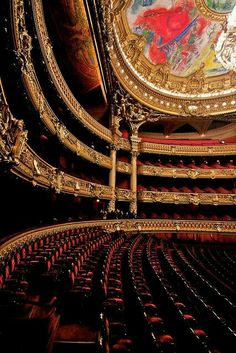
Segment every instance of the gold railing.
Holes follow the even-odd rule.
[[[108,186],[94,183],[77,178],[61,171],[53,167],[40,158],[26,143],[18,161],[18,164],[12,167],[11,171],[18,176],[27,180],[31,182],[33,186],[40,186],[54,189],[58,193],[62,192],[72,194],[76,196],[79,195],[81,196],[96,197],[110,200],[112,197],[112,188]]]
[[[227,168],[223,169],[211,168],[207,169],[201,168],[193,169],[189,168],[167,167],[161,167],[146,165],[142,165],[138,167],[138,175],[145,175],[162,177],[177,178],[182,178],[199,179],[197,178],[212,179],[220,178],[224,179],[231,178],[236,178],[236,168],[234,169]]]
[[[104,220],[73,222],[43,227],[24,232],[10,239],[0,246],[0,259],[6,258],[9,253],[13,252],[28,243],[47,236],[73,229],[78,229],[86,227],[92,227],[97,226],[111,232],[118,230],[130,231],[155,232],[189,232],[212,233],[217,233],[221,234],[223,233],[236,234],[236,221],[215,221],[185,220],[147,219],[125,219],[123,220]]]
[[[124,162],[120,161],[117,161],[116,168],[117,172],[128,174],[131,174],[131,164],[129,163]]]
[[[116,200],[119,201],[128,201],[128,202],[132,201],[132,191],[129,189],[116,188]]]
[[[140,190],[138,193],[138,200],[144,202],[152,202],[150,203],[157,202],[161,203],[182,204],[193,204],[198,205],[198,204],[221,205],[236,205],[236,194],[211,193],[192,193],[170,192],[164,192]]]
[[[163,154],[164,155],[174,155],[197,156],[207,156],[228,155],[236,155],[236,144],[231,144],[211,145],[209,146],[179,145],[159,144],[147,142],[140,142],[139,152],[142,153]]]

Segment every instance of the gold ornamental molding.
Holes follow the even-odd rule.
[[[187,145],[181,145],[159,144],[147,142],[141,142],[139,146],[139,153],[145,153],[169,155],[174,155],[197,156],[211,156],[236,155],[236,144],[229,144],[211,145],[207,146]]]
[[[216,169],[218,168],[213,169],[209,168],[210,169],[196,168],[198,169],[183,168],[161,167],[146,165],[142,165],[138,167],[138,175],[145,175],[163,177],[181,178],[200,179],[214,179],[221,178],[223,179],[236,178],[236,169],[227,169],[229,168],[221,169]]]
[[[148,232],[189,232],[210,233],[225,234],[225,238],[228,234],[232,235],[236,233],[236,221],[220,221],[180,220],[172,220],[160,219],[156,220],[150,219],[136,219],[134,220],[102,220],[64,223],[62,224],[55,225],[38,228],[25,232],[21,233],[0,245],[0,260],[3,261],[8,258],[11,253],[14,253],[24,246],[29,243],[58,233],[65,232],[70,230],[83,229],[86,227],[99,227],[110,232],[113,232],[117,230],[121,230],[133,232],[141,231],[145,233]]]
[[[98,165],[106,168],[111,169],[111,159],[89,147],[80,141],[72,134],[66,128],[57,117],[49,105],[44,95],[37,78],[31,58],[32,39],[28,33],[25,24],[24,9],[24,2],[21,0],[14,1],[13,16],[16,52],[21,65],[22,77],[27,91],[35,108],[39,113],[41,119],[52,134],[57,136],[58,138],[64,145],[66,147],[77,155]]]
[[[103,139],[109,142],[112,142],[112,136],[111,131],[98,122],[87,113],[85,109],[81,106],[69,88],[58,66],[55,56],[54,56],[52,44],[49,37],[46,26],[43,9],[42,2],[41,0],[36,0],[31,2],[38,39],[44,59],[48,69],[51,78],[57,90],[68,107],[73,114],[75,118],[79,120],[82,124],[98,136]],[[16,5],[19,0],[15,0]]]
[[[137,167],[137,174],[140,175],[155,176],[159,177],[178,178],[201,179],[229,179],[236,178],[236,168],[232,169],[227,168],[223,169],[211,168],[207,169],[199,168],[194,169],[188,168],[161,167],[155,166],[146,165],[142,165]],[[122,173],[131,175],[131,164],[119,161],[117,161],[116,171]]]
[[[24,128],[24,124],[23,120],[16,119],[10,112],[4,92],[1,80],[0,81],[0,162],[4,162],[12,164],[18,164],[20,156],[23,150],[27,140],[27,136],[28,132]]]
[[[129,163],[124,162],[120,161],[117,161],[116,167],[116,171],[121,173],[130,174],[131,174],[131,164]]]
[[[188,116],[209,118],[221,114],[236,112],[236,72],[232,71],[214,76],[206,76],[204,70],[203,64],[196,68],[195,71],[187,76],[176,76],[171,73],[171,68],[168,63],[155,65],[150,62],[144,55],[145,38],[131,32],[127,18],[127,10],[131,4],[131,0],[123,3],[119,6],[116,1],[112,1],[102,0],[105,24],[109,35],[108,44],[112,67],[118,79],[126,90],[134,97],[143,104],[155,110],[174,115]],[[204,1],[197,1],[200,13],[216,22],[224,22],[226,16],[203,7]]]
[[[225,13],[217,12],[213,10],[208,6],[207,5],[205,0],[195,0],[196,5],[201,13],[205,16],[204,17],[208,18],[213,21],[219,22],[221,23],[225,21],[227,16],[227,13]]]
[[[150,203],[157,202],[161,203],[182,204],[192,204],[197,205],[201,204],[216,205],[214,206],[221,205],[236,205],[236,194],[211,193],[189,193],[167,192],[162,192],[148,191],[140,190],[138,193],[138,200],[144,202],[152,202]]]
[[[24,148],[19,157],[18,163],[11,168],[11,172],[24,179],[32,183],[33,186],[39,186],[52,189],[57,193],[63,193],[72,194],[75,196],[81,196],[94,197],[111,200],[112,196],[112,188],[109,186],[94,183],[80,179],[63,172],[52,166],[46,162],[41,158],[26,144],[25,144]]]
[[[116,200],[119,201],[125,201],[130,202],[132,201],[132,197],[133,195],[131,190],[129,189],[116,188]]]
[[[72,194],[75,196],[82,195],[80,196],[96,197],[111,200],[113,195],[112,187],[94,183],[80,179],[63,172],[47,163],[32,150],[27,143],[27,132],[24,128],[24,124],[22,120],[16,119],[10,112],[1,81],[0,84],[0,162],[9,163],[11,172],[24,179],[32,183],[33,186],[39,186],[53,189],[56,193],[60,193],[60,192]]]

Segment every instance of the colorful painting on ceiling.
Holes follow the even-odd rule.
[[[127,18],[131,31],[135,34],[146,37],[146,45],[144,51],[144,55],[153,65],[169,63],[171,68],[171,73],[180,76],[187,76],[193,73],[201,67],[207,76],[214,76],[227,72],[217,60],[215,54],[214,47],[220,32],[221,25],[206,18],[198,11],[194,0],[133,0],[130,5],[127,11]]]
[[[216,12],[225,13],[231,12],[236,4],[236,0],[204,0],[207,6],[212,10]]]

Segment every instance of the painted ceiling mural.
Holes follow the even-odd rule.
[[[153,65],[164,64],[168,64],[173,75],[186,77],[197,70],[202,70],[206,76],[214,76],[224,74],[226,71],[217,60],[215,54],[214,47],[221,30],[221,24],[204,17],[197,7],[194,0],[133,0],[127,10],[127,19],[132,33],[145,38],[144,55]],[[236,0],[205,0],[205,5],[212,11],[223,13],[230,12],[236,3]]]
[[[123,86],[131,95],[152,109],[176,115],[196,116],[213,115],[234,112],[236,104],[236,71],[227,69],[216,57],[216,45],[224,27],[228,16],[236,5],[236,0],[111,0],[111,11],[107,6],[107,0],[104,0],[104,15],[110,35],[110,40],[108,44],[113,70]]]

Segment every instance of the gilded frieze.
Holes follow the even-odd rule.
[[[161,167],[146,165],[142,165],[138,167],[138,175],[146,175],[162,177],[176,178],[205,179],[212,179],[223,178],[221,179],[236,178],[236,169],[227,169],[229,168],[221,169],[210,169],[197,168],[199,169],[179,168]]]
[[[162,192],[148,191],[140,190],[138,193],[138,200],[144,202],[157,202],[161,203],[182,204],[192,204],[197,205],[201,204],[216,205],[236,205],[236,194],[231,194],[209,193],[188,193],[166,192]]]
[[[39,186],[53,189],[57,193],[67,193],[77,195],[93,197],[98,197],[102,199],[108,199],[108,200],[112,198],[112,189],[111,187],[94,183],[77,178],[61,171],[45,162],[25,143],[24,149],[20,155],[18,163],[13,166],[11,170],[13,173],[26,180],[32,182],[33,186]]]
[[[197,156],[211,156],[236,155],[236,144],[225,144],[223,143],[219,145],[202,146],[198,145],[178,145],[162,144],[158,144],[146,142],[141,142],[139,148],[139,152],[142,153],[163,154],[164,155],[174,155]]]

